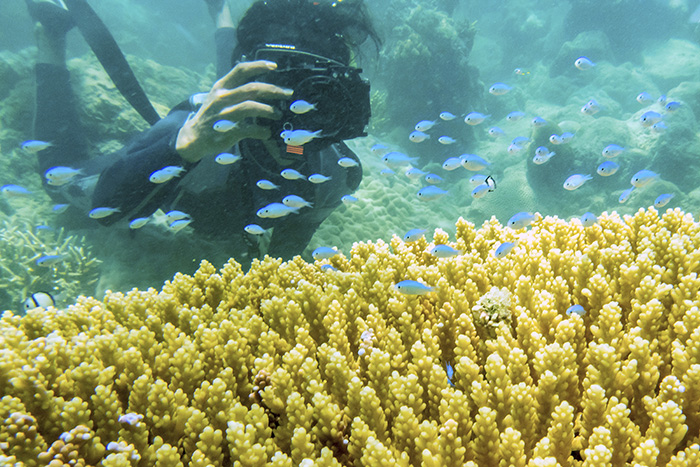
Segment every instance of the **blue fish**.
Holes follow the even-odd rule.
[[[450,145],[456,143],[456,141],[455,139],[448,136],[442,136],[438,138],[438,142],[441,144],[446,145]]]
[[[625,149],[625,148],[619,145],[615,144],[608,144],[602,151],[602,155],[607,158],[611,158],[615,157],[619,155],[626,150]]]
[[[665,132],[668,128],[664,122],[660,121],[655,123],[651,126],[651,130],[656,133],[661,133]]]
[[[455,386],[453,380],[454,373],[454,369],[450,363],[445,361],[446,373],[448,381],[449,384],[454,387]]]
[[[263,218],[278,218],[286,216],[292,213],[298,213],[300,208],[296,208],[287,206],[281,203],[271,203],[259,209],[256,213],[257,216]]]
[[[426,285],[420,282],[412,280],[405,280],[397,283],[394,287],[397,291],[405,295],[424,295],[435,290],[435,288]]]
[[[486,180],[489,176],[481,174],[476,174],[469,178],[469,180],[470,184],[475,185],[477,185],[486,184]]]
[[[436,200],[442,197],[448,193],[448,192],[437,187],[433,185],[431,185],[423,188],[418,191],[417,195],[420,200],[427,201],[431,201]]]
[[[521,111],[514,111],[509,113],[505,118],[509,121],[517,121],[525,117],[525,113]]]
[[[552,134],[549,138],[549,141],[553,144],[558,145],[563,144],[563,138],[560,136],[556,134]]]
[[[547,124],[547,122],[544,118],[537,116],[531,120],[531,125],[534,127],[541,127]]]
[[[328,259],[340,253],[339,251],[333,248],[329,247],[323,247],[323,246],[315,249],[312,253],[312,257],[316,260]]]
[[[129,228],[133,230],[139,229],[146,225],[149,221],[150,219],[147,217],[140,217],[134,219],[129,222]]]
[[[419,228],[415,229],[412,229],[407,232],[403,237],[403,241],[408,243],[417,241],[418,240],[425,235],[423,234],[428,230],[424,229],[420,229]]]
[[[430,249],[428,253],[436,257],[441,258],[449,258],[461,254],[461,251],[453,248],[448,245],[443,244],[439,244]]]
[[[458,157],[451,157],[447,159],[446,159],[442,165],[442,169],[449,171],[455,170],[461,166],[461,164],[462,160]]]
[[[490,117],[490,115],[486,115],[478,112],[469,112],[471,113],[467,114],[464,120],[466,124],[473,126],[481,124],[484,120]]]
[[[598,219],[597,218],[594,214],[590,212],[586,212],[581,216],[580,220],[581,222],[583,227],[586,228],[591,226],[597,223]]]
[[[512,249],[516,246],[515,242],[504,242],[499,245],[499,247],[495,250],[494,254],[495,258],[499,259],[508,255]]]
[[[415,125],[414,129],[419,132],[425,132],[431,129],[437,122],[438,121],[422,120]]]
[[[265,234],[265,229],[259,225],[257,224],[249,224],[244,227],[244,231],[252,235],[261,235]]]
[[[478,171],[487,167],[491,165],[490,163],[481,157],[475,154],[462,154],[460,157],[461,161],[461,165],[466,169],[470,171]]]
[[[312,110],[316,110],[317,109],[316,105],[308,102],[304,100],[296,100],[289,107],[292,112],[296,114],[304,114]]]
[[[506,84],[502,83],[494,83],[489,89],[489,93],[493,95],[498,96],[504,95],[511,91],[513,88],[510,86]]]
[[[600,104],[594,99],[591,99],[585,104],[581,110],[581,112],[587,115],[594,115],[598,113],[601,109],[602,108]]]
[[[648,128],[662,120],[662,115],[657,112],[653,111],[647,111],[639,118],[643,126]]]
[[[498,127],[493,127],[489,128],[488,133],[489,136],[495,139],[501,137],[505,135],[505,131]]]
[[[673,193],[670,193],[666,194],[662,194],[657,197],[654,203],[655,208],[660,208],[666,206],[675,195]]]
[[[409,134],[409,140],[415,143],[423,142],[431,137],[427,134],[423,132],[416,130]]]
[[[332,179],[332,177],[323,175],[321,174],[315,173],[308,176],[307,180],[315,184],[320,184],[328,181]]]
[[[89,211],[88,216],[94,219],[99,219],[104,218],[118,212],[120,212],[120,208],[102,207],[98,207]]]
[[[587,70],[592,68],[596,66],[596,64],[586,57],[582,56],[577,59],[576,59],[574,63],[575,67],[579,69],[580,70]]]
[[[431,173],[430,173],[425,176],[425,181],[428,183],[433,185],[442,183],[444,181],[443,178],[438,175]]]
[[[28,140],[21,143],[21,148],[26,151],[32,153],[36,153],[45,149],[52,146],[52,143],[44,141],[36,140]]]
[[[587,181],[593,178],[590,174],[574,174],[569,177],[565,180],[563,187],[567,190],[571,191],[575,190],[579,188]]]
[[[619,168],[618,164],[612,161],[605,161],[599,165],[597,169],[597,173],[602,176],[608,176],[612,175],[617,172]]]
[[[634,186],[631,187],[625,190],[620,194],[619,199],[618,198],[619,203],[625,203],[629,198],[631,194],[635,188]]]
[[[347,206],[349,206],[356,203],[358,200],[357,198],[351,195],[344,195],[341,199],[342,202]]]
[[[418,162],[418,157],[409,157],[408,155],[398,152],[394,151],[390,152],[383,156],[382,160],[389,168],[394,169]]]
[[[0,193],[6,196],[17,197],[27,197],[32,195],[32,192],[25,188],[21,186],[14,184],[7,184],[0,187]]]
[[[507,226],[515,230],[521,229],[526,227],[532,224],[535,219],[535,215],[531,213],[527,212],[519,212],[510,218],[507,224]]]
[[[385,145],[380,143],[377,143],[370,148],[373,153],[381,155],[386,153],[387,152],[389,148]]]
[[[493,191],[490,185],[486,183],[485,183],[478,185],[472,190],[471,195],[473,198],[478,199],[483,197],[488,193],[492,191]]]
[[[641,92],[641,93],[637,95],[636,100],[641,104],[645,104],[649,103],[653,101],[653,97],[647,92]]]
[[[682,104],[676,101],[672,101],[667,103],[664,107],[665,110],[669,112],[673,112],[680,108]]]
[[[282,137],[285,144],[293,146],[302,146],[307,143],[316,138],[322,138],[322,130],[312,131],[302,129],[298,129],[289,131]]]
[[[660,177],[659,174],[649,170],[639,170],[631,179],[631,184],[635,187],[640,188],[649,185]]]
[[[561,143],[562,144],[568,144],[574,138],[575,134],[571,132],[565,132],[560,135]]]
[[[288,168],[281,171],[280,175],[287,180],[306,180],[307,177],[294,169]]]
[[[233,130],[233,129],[238,127],[238,123],[227,120],[220,120],[216,122],[215,122],[213,126],[213,129],[218,132],[227,132]]]
[[[577,314],[577,315],[581,316],[585,314],[585,310],[582,305],[576,304],[571,306],[565,311],[567,315]]]
[[[229,165],[234,163],[241,159],[241,156],[230,153],[223,152],[217,155],[215,159],[215,162],[221,165]]]
[[[41,257],[36,260],[36,264],[41,267],[52,267],[63,261],[65,256],[59,254],[57,255],[45,255]]]
[[[521,147],[525,144],[530,141],[530,138],[523,136],[517,136],[512,140],[511,144]]]
[[[188,226],[192,221],[193,220],[189,218],[185,218],[183,219],[179,219],[172,222],[168,224],[168,229],[169,229],[174,232],[178,232]]]

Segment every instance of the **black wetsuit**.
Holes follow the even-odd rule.
[[[99,176],[97,183],[77,183],[55,188],[47,186],[50,195],[59,202],[69,201],[87,213],[90,208],[99,207],[119,208],[120,212],[100,220],[101,224],[108,225],[150,215],[159,208],[165,211],[176,209],[188,213],[192,218],[191,227],[207,236],[225,238],[239,245],[232,251],[241,251],[239,242],[254,245],[243,229],[247,224],[255,223],[265,228],[274,227],[267,254],[287,258],[301,253],[320,224],[341,202],[342,196],[353,192],[362,180],[361,166],[345,168],[338,166],[338,158],[349,157],[359,161],[353,152],[343,143],[334,144],[319,151],[306,153],[302,156],[290,155],[291,165],[280,165],[257,140],[243,140],[230,152],[241,155],[240,161],[230,165],[217,165],[212,154],[195,163],[187,163],[174,149],[177,133],[194,107],[184,104],[144,132],[118,153],[90,159],[76,115],[67,69],[41,63],[37,67],[37,118],[35,122],[35,138],[51,141],[53,146],[39,154],[39,171],[43,175],[48,168],[59,165],[84,169],[85,180]],[[299,213],[271,219],[257,217],[256,212],[269,203],[279,202],[288,194],[297,195],[312,203],[312,208],[300,208]],[[181,166],[187,170],[180,176],[160,185],[149,181],[150,174],[166,166]],[[286,180],[279,174],[285,168],[292,168],[307,176],[316,173],[331,177],[330,181],[316,185],[304,180]],[[230,37],[217,31],[217,53],[218,57],[231,56],[220,50],[232,48],[224,45]],[[280,190],[262,190],[255,185],[259,179],[267,179],[280,186]],[[229,69],[219,66],[219,73],[226,73]]]

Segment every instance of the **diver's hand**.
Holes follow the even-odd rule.
[[[289,98],[293,91],[270,84],[251,81],[255,76],[276,69],[276,64],[267,60],[238,63],[230,72],[215,83],[197,112],[186,121],[178,133],[175,148],[186,161],[195,162],[207,155],[220,153],[229,149],[242,139],[251,138],[264,140],[270,138],[270,129],[253,123],[253,119],[257,117],[272,119],[278,119],[282,116],[277,109],[260,101]],[[214,124],[222,119],[235,123],[233,128],[225,132],[214,130]]]

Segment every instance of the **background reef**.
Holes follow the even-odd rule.
[[[7,312],[0,321],[0,461],[30,465],[169,466],[288,466],[465,465],[471,467],[522,466],[696,466],[700,461],[700,258],[698,225],[678,208],[661,214],[652,208],[624,218],[610,214],[586,229],[579,222],[538,217],[531,230],[514,231],[493,221],[478,229],[460,218],[453,243],[444,231],[436,230],[432,240],[357,243],[348,255],[322,262],[256,260],[246,274],[233,259],[219,271],[206,261],[193,276],[179,274],[161,289],[107,294],[103,301],[85,297],[63,311],[37,309],[20,318]],[[419,280],[436,288],[421,296],[401,295],[391,285],[403,279]],[[464,251],[461,255],[440,260],[425,252],[434,244],[445,243]],[[516,249],[502,259],[495,258],[492,251],[503,241],[517,241]],[[584,313],[566,313],[572,304],[582,305]]]
[[[99,277],[99,261],[94,255],[84,238],[69,234],[62,228],[57,231],[45,225],[40,229],[36,229],[37,222],[29,222],[19,214],[6,218],[0,218],[0,302],[5,303],[21,304],[27,297],[38,291],[48,292],[64,299],[72,300],[79,295],[87,295],[93,293]],[[37,260],[47,255],[61,256],[58,263],[50,266],[37,265]]]
[[[697,80],[700,50],[695,41],[695,27],[685,21],[693,6],[682,2],[667,4],[652,2],[638,19],[654,14],[667,19],[653,24],[654,35],[607,20],[603,10],[596,15],[595,3],[507,1],[497,8],[476,2],[441,2],[406,0],[385,0],[369,3],[370,10],[389,17],[376,23],[385,43],[379,54],[370,46],[357,57],[373,85],[373,117],[370,125],[371,137],[349,142],[363,162],[364,176],[356,205],[337,209],[316,233],[304,257],[316,246],[335,246],[347,252],[355,241],[389,237],[415,227],[442,228],[453,234],[454,219],[460,215],[478,224],[495,216],[503,221],[518,211],[535,211],[566,217],[613,210],[629,214],[649,204],[662,192],[676,193],[672,203],[692,213],[700,201],[697,176],[700,147],[696,131],[700,84]],[[41,194],[33,158],[17,150],[18,142],[30,137],[32,90],[32,29],[22,1],[10,0],[6,6],[17,20],[5,25],[0,73],[0,149],[4,183],[21,183],[37,192],[34,211],[40,215],[36,222],[69,223],[79,231],[104,263],[96,294],[108,289],[146,288],[169,278],[177,271],[192,273],[203,258],[220,265],[237,249],[233,246],[183,235],[169,236],[158,230],[131,235],[126,229],[94,230],[74,218],[61,220],[47,211],[48,199]],[[212,30],[204,3],[175,0],[165,9],[155,0],[137,2],[106,0],[95,5],[126,53],[145,89],[161,114],[190,94],[206,90],[214,80]],[[69,35],[69,62],[86,136],[95,154],[115,151],[145,126],[115,90],[76,32]],[[415,196],[421,185],[402,176],[401,171],[389,179],[378,175],[383,166],[369,147],[378,142],[418,158],[420,168],[443,175],[449,195],[436,202],[422,203]],[[490,172],[498,182],[497,191],[482,199],[472,200],[467,171],[444,172],[440,167],[442,160],[466,152],[475,152],[491,162]],[[440,123],[437,131],[457,138],[455,146],[438,144],[437,135],[422,144],[411,143],[407,137],[416,121],[434,118],[445,109],[461,115],[474,109],[492,116],[482,127],[468,127],[460,119]],[[667,118],[668,132],[654,136],[637,123],[644,108],[633,99],[642,90],[682,101],[683,107]],[[594,173],[602,148],[613,141],[630,149],[618,159],[622,168],[613,178],[596,177],[576,192],[565,192],[560,186],[571,172]],[[554,131],[573,131],[577,137],[545,166],[534,166],[529,155]],[[632,174],[641,169],[656,170],[663,178],[650,189],[638,190],[624,206],[616,201]],[[506,153],[507,142],[487,137],[486,125],[500,125],[509,136],[522,135],[533,139],[522,155],[512,156]],[[504,116],[515,109],[544,117],[552,124],[533,132],[527,120],[506,122]],[[594,57],[600,64],[588,74],[572,67],[572,61],[582,53]],[[486,93],[491,82],[504,81],[516,88],[504,97]],[[580,114],[581,105],[594,97],[605,109],[594,116]],[[634,4],[614,1],[605,7],[634,17]],[[0,200],[0,208],[8,215],[13,215],[12,201]],[[241,16],[248,4],[235,2],[234,17]],[[512,74],[515,66],[526,71],[524,75]],[[570,26],[585,10],[585,20]],[[1,308],[16,308],[16,303],[5,303]],[[237,256],[244,265],[251,259]],[[160,28],[147,27],[157,20]]]

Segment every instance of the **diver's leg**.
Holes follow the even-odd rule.
[[[231,14],[230,8],[226,0],[205,0],[208,6],[210,14],[215,23],[217,28],[215,33],[216,53],[216,63],[217,79],[228,73],[232,67],[232,53],[236,45],[236,31]]]
[[[215,23],[217,28],[235,28],[227,0],[204,0],[207,4],[210,14]]]
[[[88,158],[87,147],[76,109],[75,98],[70,83],[70,77],[66,65],[66,35],[72,26],[66,11],[55,6],[53,17],[49,8],[41,9],[42,15],[37,15],[37,1],[27,0],[29,10],[36,21],[35,32],[37,44],[36,83],[36,102],[34,122],[34,138],[50,142],[52,146],[38,153],[38,168],[41,175],[49,168],[55,166],[67,166],[74,167]],[[38,3],[51,3],[40,0]],[[61,19],[64,12],[66,16]]]

